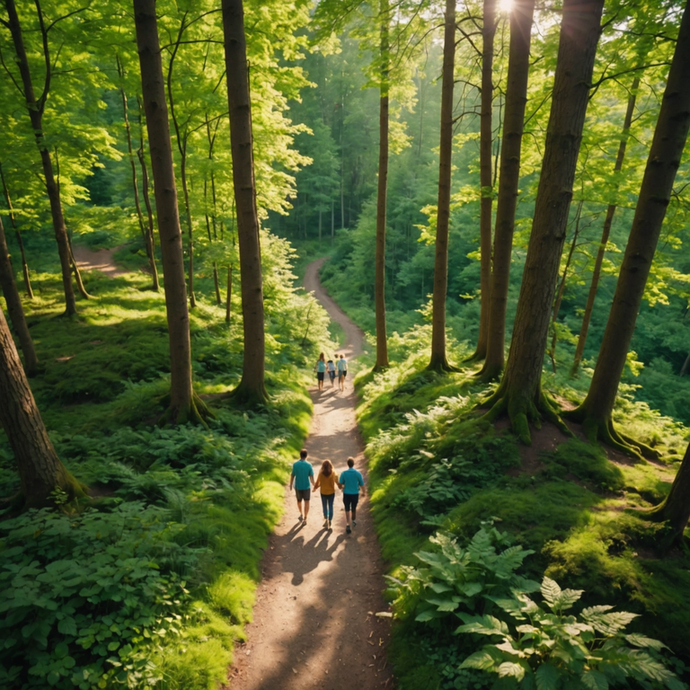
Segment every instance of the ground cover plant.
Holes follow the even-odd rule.
[[[382,373],[361,375],[356,382],[361,398],[358,413],[370,460],[371,501],[384,556],[391,563],[391,595],[397,620],[392,651],[401,688],[451,688],[518,687],[683,687],[690,648],[688,555],[684,549],[661,553],[665,526],[644,519],[643,510],[660,502],[669,490],[688,435],[683,425],[632,399],[634,391],[624,388],[614,415],[617,422],[663,451],[661,460],[637,462],[546,426],[535,437],[536,450],[522,448],[506,429],[482,420],[480,403],[493,389],[478,383],[471,366],[443,377],[428,371],[428,334],[423,327],[392,338],[396,364]],[[577,592],[579,618],[570,618],[571,612],[549,610],[552,603],[543,593],[543,606],[530,593],[540,590],[539,582]],[[555,662],[544,650],[555,644],[588,651],[581,667]],[[562,401],[578,397],[566,376],[545,377],[547,390]],[[453,345],[453,361],[461,361],[467,352],[466,345]],[[616,619],[603,635],[599,614]],[[495,616],[495,627],[471,616]],[[560,616],[560,627],[545,630],[553,621],[549,616]],[[512,620],[523,615],[528,608],[530,620]],[[501,558],[511,566],[501,570]],[[589,667],[591,674],[575,677]]]
[[[328,342],[327,318],[311,297],[293,291],[283,263],[274,273],[268,269],[267,363],[270,404],[257,410],[238,409],[222,395],[236,385],[242,366],[240,324],[225,325],[225,310],[200,297],[191,317],[195,390],[214,410],[207,426],[157,426],[166,406],[169,370],[163,296],[146,289],[150,280],[142,274],[110,279],[92,272],[84,275],[91,300],[80,302],[80,316],[63,319],[56,275],[40,273],[34,279],[35,298],[26,310],[43,369],[31,384],[57,451],[71,472],[90,489],[91,499],[81,511],[45,509],[14,516],[9,509],[0,523],[1,628],[0,685],[10,688],[153,687],[195,689],[214,688],[225,679],[235,642],[243,637],[243,626],[251,617],[260,558],[268,536],[280,515],[289,462],[304,441],[312,407],[304,387],[304,365]],[[4,437],[0,441],[0,473],[3,499],[10,497],[19,486]],[[310,329],[302,347],[295,346],[292,329],[304,326],[309,312]]]

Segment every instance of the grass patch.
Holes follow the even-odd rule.
[[[121,685],[209,690],[225,680],[235,642],[244,637],[243,626],[250,620],[263,549],[281,513],[290,462],[306,438],[312,407],[305,389],[307,365],[329,341],[326,313],[289,285],[284,262],[276,262],[276,271],[266,270],[272,298],[267,301],[267,385],[272,401],[260,411],[238,410],[215,397],[238,384],[242,365],[241,323],[224,324],[224,311],[198,293],[198,307],[190,313],[195,389],[213,407],[216,416],[206,428],[188,426],[157,428],[169,388],[169,349],[163,295],[148,291],[149,277],[140,273],[109,279],[87,271],[83,276],[93,300],[80,300],[78,317],[65,319],[57,274],[35,274],[36,299],[27,304],[27,315],[43,372],[30,383],[58,453],[71,472],[93,489],[98,497],[82,518],[50,512],[50,529],[36,528],[32,521],[48,519],[33,512],[0,523],[0,571],[4,578],[0,606],[5,613],[3,637],[8,643],[0,654],[0,685],[6,687],[88,688]],[[0,493],[6,498],[19,486],[6,439],[0,433]],[[118,561],[114,571],[128,573],[117,585],[87,594],[104,581],[108,548],[116,559],[131,559],[130,571]],[[294,330],[305,333],[307,312],[310,326],[303,348],[295,345]],[[39,568],[32,577],[8,577],[18,568]],[[95,627],[93,644],[84,631],[87,618]],[[54,570],[56,562],[73,569],[68,577]],[[64,529],[71,538],[58,538]],[[239,295],[232,308],[239,311]]]
[[[452,534],[464,545],[490,520],[514,543],[534,552],[524,563],[524,574],[540,582],[545,574],[565,586],[584,590],[581,605],[609,604],[640,615],[630,629],[662,640],[682,659],[676,670],[683,676],[683,662],[690,663],[690,576],[690,557],[682,551],[660,560],[654,549],[664,535],[664,526],[643,520],[638,510],[661,500],[668,491],[688,435],[682,424],[650,410],[646,404],[632,402],[626,390],[615,411],[620,427],[664,451],[663,462],[611,462],[601,448],[573,438],[541,456],[531,475],[521,471],[520,449],[508,431],[499,433],[475,414],[476,404],[491,390],[477,385],[470,369],[443,376],[426,371],[428,351],[427,327],[392,339],[398,355],[393,366],[381,374],[362,373],[356,381],[361,400],[358,412],[370,462],[371,502],[384,557],[389,561],[391,575],[397,577],[408,566],[420,567],[414,552],[435,552],[438,532]],[[449,620],[422,623],[405,616],[395,624],[391,654],[401,690],[486,687],[493,682],[472,669],[458,669],[463,658],[480,647],[463,647],[453,632],[461,621],[453,614]],[[563,382],[546,377],[555,398],[577,399],[582,392],[568,390]],[[460,362],[467,348],[452,344],[452,360]]]

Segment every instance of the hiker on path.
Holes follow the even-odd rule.
[[[325,460],[322,465],[314,485],[314,491],[320,488],[322,505],[324,517],[324,528],[330,530],[332,526],[332,522],[334,514],[334,507],[335,489],[338,482],[338,476],[335,472],[332,464],[329,460]]]
[[[359,498],[359,489],[362,488],[362,495],[366,495],[366,491],[362,474],[357,470],[354,469],[354,459],[350,456],[347,461],[348,469],[341,473],[338,484],[343,492],[343,497],[346,516],[346,532],[349,534],[356,525],[356,510]]]
[[[294,483],[297,504],[299,512],[299,521],[306,525],[310,504],[311,488],[314,484],[314,474],[312,466],[306,459],[308,454],[306,449],[300,450],[300,459],[293,464],[290,482],[290,490],[292,490]],[[304,514],[302,507],[302,500],[304,500]]]
[[[345,359],[342,353],[337,361],[337,366],[339,382],[339,387],[341,391],[344,391],[345,378],[347,374],[347,362]]]
[[[318,360],[315,366],[315,372],[317,373],[318,389],[319,391],[323,390],[324,380],[326,370],[326,366],[325,357],[323,352],[321,352]]]
[[[336,374],[336,367],[332,359],[327,360],[327,369],[331,383],[331,387],[334,387],[334,383]],[[336,357],[337,360],[337,354]]]

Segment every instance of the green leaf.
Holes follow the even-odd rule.
[[[510,662],[507,661],[500,664],[497,670],[499,677],[511,677],[515,678],[519,681],[521,681],[525,674],[525,669],[520,663]]]
[[[545,576],[543,579],[541,586],[541,593],[544,599],[552,608],[561,593],[561,588],[555,581]]]
[[[489,615],[481,616],[472,616],[462,613],[458,616],[466,623],[458,627],[455,632],[472,633],[488,635],[509,635],[509,629],[506,623],[495,617]]]
[[[58,628],[59,632],[65,635],[77,636],[77,629],[76,624],[73,618],[66,618],[58,622]]]
[[[590,690],[608,690],[609,684],[605,675],[599,671],[593,670],[589,670],[584,672],[581,676],[582,683]]]
[[[547,663],[539,666],[535,673],[537,690],[557,690],[558,686],[558,680],[560,676],[559,670],[553,665]]]
[[[638,633],[628,634],[624,636],[627,641],[634,646],[644,648],[649,648],[657,650],[668,649],[668,647],[660,641],[650,638]]]
[[[483,649],[474,653],[468,657],[460,664],[460,668],[472,668],[489,671],[495,670],[496,663],[493,657],[487,649]]]

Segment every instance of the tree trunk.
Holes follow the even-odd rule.
[[[91,295],[87,292],[82,279],[81,273],[74,255],[71,241],[68,234],[69,258],[79,293],[86,299],[90,299]]]
[[[446,301],[448,281],[448,246],[452,165],[451,164],[453,131],[453,102],[455,51],[455,24],[456,0],[446,0],[443,58],[440,137],[439,170],[434,279],[432,311],[432,336],[429,369],[440,371],[452,370],[447,360],[446,347]]]
[[[0,391],[0,422],[6,433],[14,456],[20,478],[21,492],[25,508],[40,507],[53,503],[51,495],[57,487],[65,492],[69,501],[84,495],[83,487],[70,475],[58,457],[46,430],[24,372],[2,310],[0,308]]]
[[[690,352],[686,357],[679,373],[679,377],[683,377],[686,373],[690,364]]]
[[[226,305],[226,309],[225,322],[229,325],[231,321],[231,308],[232,286],[232,277],[233,269],[232,264],[229,264],[227,271],[227,288]]]
[[[156,17],[155,0],[134,0],[134,16],[142,79],[142,89],[151,156],[155,201],[160,235],[162,258],[165,281],[164,285],[171,361],[171,394],[170,407],[166,416],[172,423],[183,423],[189,420],[200,421],[198,402],[193,396],[191,358],[191,347],[182,244],[171,143]]]
[[[145,222],[140,201],[136,165],[132,142],[131,128],[128,116],[128,102],[126,93],[124,87],[120,87],[120,91],[123,109],[123,116],[127,142],[128,154],[130,162],[132,177],[132,187],[136,211],[142,237],[145,243],[146,251],[150,269],[154,279],[155,288],[157,291],[157,273],[152,243],[150,237],[151,231]],[[123,80],[124,78],[124,72],[118,57],[117,62],[118,72]]]
[[[155,244],[154,223],[152,207],[149,192],[149,180],[145,157],[145,143],[143,129],[141,121],[141,114],[143,107],[138,97],[137,100],[138,108],[140,115],[139,119],[140,135],[140,144],[136,154],[139,161],[142,172],[142,193],[147,213],[147,251],[152,258],[150,265],[152,276],[152,290],[158,292],[160,288],[159,278],[155,258]]]
[[[580,201],[577,208],[574,231],[572,240],[560,282],[558,288],[554,304],[551,322],[553,331],[552,335],[551,346],[548,353],[552,363],[553,372],[557,373],[556,354],[556,348],[558,339],[557,326],[557,321],[567,281],[568,273],[577,244],[577,240],[579,235],[581,213],[584,201]]]
[[[492,196],[492,162],[493,66],[494,41],[496,26],[495,12],[496,8],[496,0],[484,0],[483,4],[481,102],[480,125],[480,181],[481,191],[480,214],[480,281],[481,299],[479,333],[477,347],[472,359],[481,360],[485,358],[487,349],[490,302],[491,272]]]
[[[17,13],[14,0],[4,0],[8,15],[8,21],[15,49],[17,61],[24,89],[24,94],[35,139],[40,154],[50,206],[52,221],[60,259],[63,286],[67,315],[71,316],[77,313],[75,298],[71,281],[71,271],[70,252],[58,186],[55,179],[51,158],[44,138],[43,113],[50,83],[50,68],[46,77],[46,87],[40,101],[36,100],[28,61],[23,41],[22,32]],[[39,10],[39,20],[45,37],[42,17]],[[45,63],[50,65],[49,59]]]
[[[253,404],[266,403],[268,396],[265,386],[265,341],[260,238],[255,186],[251,113],[243,6],[242,0],[222,0],[222,5],[229,111],[234,187],[237,212],[237,224],[240,259],[240,275],[243,321],[244,351],[242,379],[233,394],[238,401]]]
[[[7,245],[2,220],[0,216],[0,285],[5,298],[10,319],[20,344],[24,358],[24,368],[28,377],[34,376],[37,369],[38,361],[33,343],[25,317],[16,283]]]
[[[531,31],[535,0],[515,0],[511,14],[509,60],[497,203],[493,251],[493,269],[491,275],[489,324],[487,334],[487,350],[483,368],[480,374],[482,380],[490,381],[499,377],[504,368],[506,317],[514,229],[520,171],[521,145],[524,127],[524,116],[527,99],[527,90],[530,56]]]
[[[608,204],[600,242],[595,260],[590,287],[576,348],[575,356],[570,375],[575,376],[578,371],[584,352],[588,331],[597,291],[605,252],[614,215],[617,208],[616,204]],[[632,121],[638,88],[640,82],[639,77],[634,77],[625,115],[622,135],[614,168],[614,175],[621,170],[624,159]]]
[[[24,245],[21,234],[17,226],[8,187],[5,179],[1,164],[0,167],[0,179],[2,182],[4,195],[6,200],[10,221],[15,232],[15,236],[20,250],[25,288],[28,299],[34,299],[34,295],[31,283]]]
[[[590,440],[600,439],[623,451],[634,455],[639,450],[649,450],[641,444],[622,437],[613,427],[611,417],[619,384],[656,247],[687,137],[690,120],[690,14],[686,6],[681,23],[680,30],[639,195],[634,217],[598,359],[588,394],[582,404],[568,416],[583,423],[585,433]]]
[[[540,383],[550,316],[564,241],[575,173],[600,28],[603,0],[565,0],[564,4],[550,116],[531,232],[508,361],[504,377],[496,392],[486,403],[491,406],[489,420],[507,411],[515,432],[522,442],[530,444],[529,421],[539,422],[540,412],[565,428],[542,394]]]
[[[385,258],[386,236],[387,186],[389,151],[388,135],[389,131],[389,20],[389,0],[380,0],[380,57],[381,61],[380,82],[379,145],[375,259],[375,311],[376,333],[376,359],[374,371],[389,367],[387,341],[385,295]]]
[[[684,531],[690,518],[690,445],[684,456],[683,460],[666,499],[658,506],[642,515],[653,521],[667,521],[671,529],[671,534],[663,546],[668,547],[674,544],[682,542]]]

